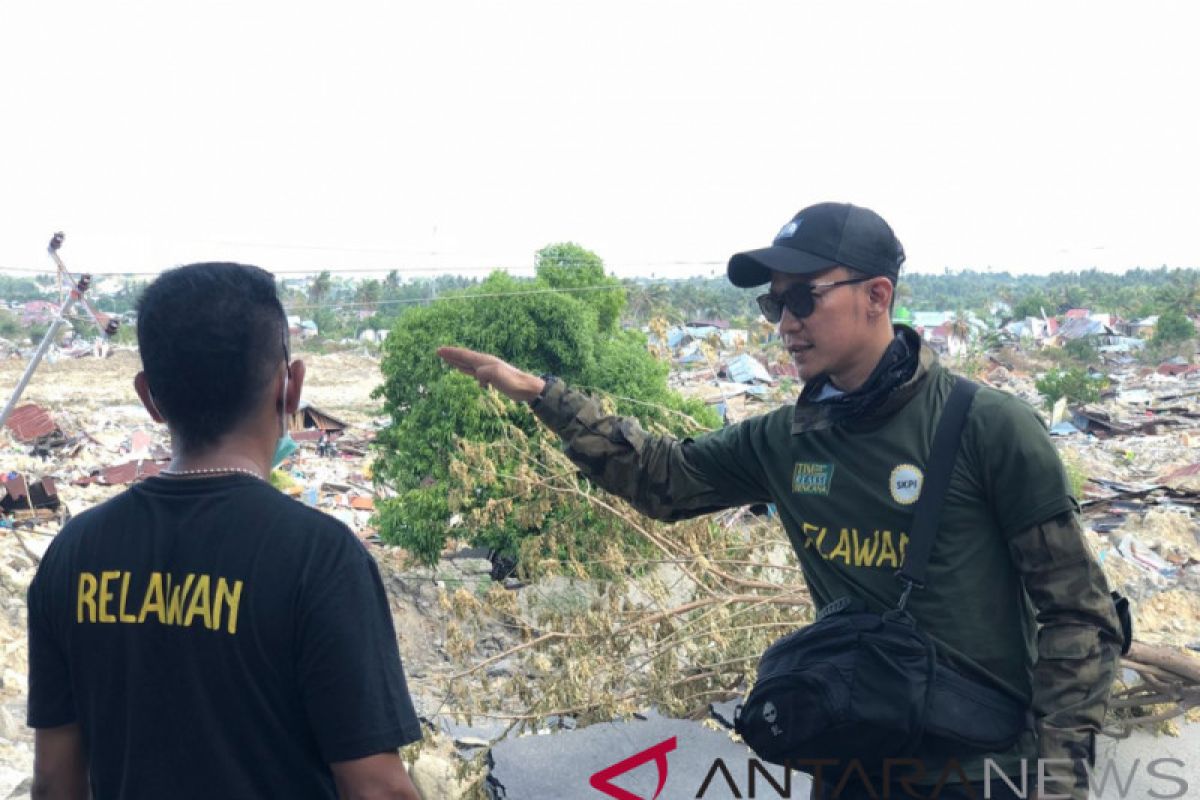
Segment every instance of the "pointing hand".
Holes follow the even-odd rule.
[[[520,370],[495,356],[458,347],[440,347],[436,354],[450,365],[462,372],[475,378],[483,388],[490,386],[515,401],[530,401],[538,397],[544,389],[545,382],[542,378]]]

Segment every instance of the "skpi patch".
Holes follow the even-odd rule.
[[[894,501],[903,505],[911,505],[917,501],[923,484],[923,472],[917,467],[910,464],[902,464],[897,466],[892,470],[889,480],[889,487],[891,495]]]
[[[832,463],[821,463],[795,462],[792,484],[792,492],[798,494],[821,495],[829,495],[834,467]]]

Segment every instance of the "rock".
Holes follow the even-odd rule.
[[[548,614],[559,613],[567,614],[580,613],[588,609],[592,602],[601,595],[596,583],[562,576],[554,576],[538,581],[537,591],[519,592],[518,597],[518,605],[523,619],[538,620]]]
[[[19,724],[10,711],[2,705],[0,705],[0,739],[12,741],[20,738],[23,731],[23,725]]]
[[[462,761],[441,748],[424,748],[409,770],[410,776],[422,797],[455,800],[468,797],[472,781],[459,775]]]
[[[492,678],[511,677],[513,674],[513,661],[511,657],[501,660],[487,667],[486,672],[487,677]]]

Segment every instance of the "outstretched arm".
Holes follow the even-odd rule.
[[[436,354],[449,364],[460,371],[475,378],[483,388],[492,387],[511,399],[521,402],[528,402],[537,398],[544,390],[545,382],[542,378],[523,371],[492,355],[455,347],[440,347]]]
[[[595,400],[556,381],[548,383],[491,355],[454,347],[442,347],[436,352],[448,364],[512,399],[531,403],[535,414],[563,440],[565,453],[588,479],[600,487],[631,502],[640,512],[657,519],[676,520],[696,516],[728,507],[770,500],[756,446],[762,438],[761,419],[699,437],[694,441],[647,433],[634,418],[606,414]]]

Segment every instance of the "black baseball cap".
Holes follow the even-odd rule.
[[[800,211],[778,232],[771,247],[736,254],[728,261],[727,276],[736,287],[749,288],[769,282],[773,271],[794,274],[813,274],[841,265],[871,275],[886,276],[895,283],[905,258],[904,250],[891,228],[879,215],[868,209],[844,203],[827,202],[810,206]]]

